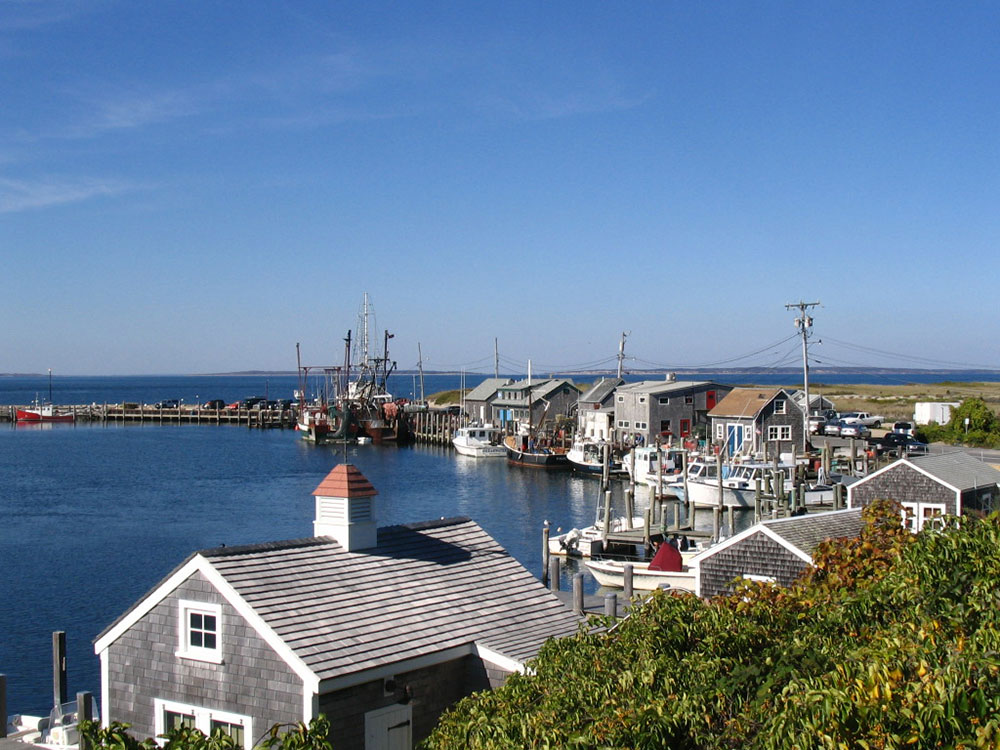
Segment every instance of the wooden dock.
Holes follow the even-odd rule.
[[[172,408],[158,408],[151,405],[126,403],[122,404],[101,404],[79,405],[59,407],[73,412],[78,422],[182,424],[222,424],[246,426],[252,428],[294,428],[297,420],[297,409],[293,407],[288,409],[206,409],[199,406],[183,406]],[[0,407],[0,421],[15,422],[17,409],[24,406],[9,405]]]

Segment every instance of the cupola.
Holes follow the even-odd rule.
[[[378,492],[358,469],[350,464],[342,464],[335,467],[312,493],[316,498],[314,536],[332,536],[347,552],[377,547],[377,525],[374,506],[374,497]]]

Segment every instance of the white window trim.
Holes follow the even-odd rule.
[[[915,532],[921,531],[926,524],[937,518],[945,516],[946,510],[946,505],[942,503],[902,502],[902,516],[904,525],[912,531]],[[924,515],[926,510],[938,511],[936,514],[928,515]],[[910,516],[908,519],[906,510],[910,510]]]
[[[786,401],[782,399],[774,401],[774,414],[786,414],[787,410]]]
[[[725,439],[725,426],[721,423],[717,423],[715,427],[715,439],[720,441]]]
[[[670,398],[668,397],[659,397],[658,401],[660,405],[669,405],[670,403]]]
[[[769,442],[780,441],[787,441],[791,440],[791,426],[787,425],[773,425],[768,427],[768,435],[767,439]]]
[[[179,648],[175,654],[177,657],[217,664],[222,664],[222,604],[184,600],[179,600],[178,605],[179,609],[178,618],[178,640]],[[194,647],[190,645],[188,625],[190,612],[197,612],[212,615],[216,618],[216,648],[212,649]]]
[[[219,710],[202,708],[187,704],[183,704],[156,698],[154,702],[154,725],[156,740],[160,745],[165,744],[165,740],[160,737],[166,730],[163,714],[167,711],[184,714],[193,714],[195,718],[195,727],[207,736],[211,735],[211,720],[241,725],[243,729],[245,750],[252,750],[254,740],[252,722],[252,718]]]
[[[741,577],[745,579],[751,581],[767,583],[776,583],[777,581],[776,577],[772,576],[745,573]]]

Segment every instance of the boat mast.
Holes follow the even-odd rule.
[[[49,390],[49,394],[48,399],[49,403],[52,403],[52,369],[48,367]]]
[[[421,403],[425,403],[424,382],[424,378],[422,366],[422,356],[421,345],[418,341],[418,366],[420,382],[420,399]]]

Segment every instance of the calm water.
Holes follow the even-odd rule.
[[[597,504],[597,483],[588,478],[511,468],[502,460],[468,460],[443,447],[354,447],[347,449],[304,444],[293,431],[262,431],[230,426],[186,425],[0,425],[0,594],[0,672],[7,675],[9,712],[47,712],[51,704],[51,630],[67,631],[69,691],[90,690],[99,695],[99,669],[91,642],[112,621],[194,551],[202,548],[310,536],[315,488],[332,467],[346,459],[358,466],[377,488],[380,524],[404,523],[456,515],[470,515],[536,575],[541,570],[541,530],[544,520],[565,528],[591,524]],[[181,397],[188,403],[220,397],[228,401],[250,396],[289,397],[297,382],[293,376],[163,377],[57,377],[52,380],[55,403],[151,402]],[[48,393],[48,378],[0,378],[0,404],[25,403]],[[426,393],[459,387],[459,376],[427,376]],[[396,394],[410,396],[415,387],[411,376],[396,376],[389,385]],[[934,374],[925,381],[994,379],[979,373]],[[757,373],[751,379],[716,375],[718,382],[768,382]],[[470,388],[481,376],[466,379]]]

